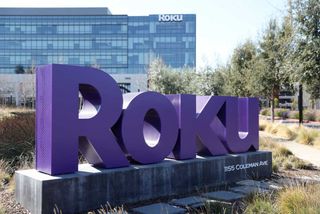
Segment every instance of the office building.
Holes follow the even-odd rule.
[[[35,66],[54,63],[96,67],[112,75],[117,81],[124,91],[142,91],[147,89],[147,72],[148,66],[153,59],[160,57],[168,65],[174,68],[178,68],[186,66],[196,67],[196,14],[162,14],[143,16],[113,15],[108,8],[0,8],[0,74],[29,73]]]

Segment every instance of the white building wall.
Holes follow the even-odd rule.
[[[0,104],[5,104],[6,100],[13,99],[15,104],[18,106],[22,106],[26,103],[28,99],[34,99],[36,94],[35,85],[35,74],[0,74]],[[130,92],[147,91],[147,74],[113,74],[112,77],[119,83],[130,83]]]

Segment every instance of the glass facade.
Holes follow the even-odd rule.
[[[84,9],[74,12],[75,8],[68,16],[68,8],[61,11],[52,12],[47,15],[40,9],[33,9],[27,13],[26,9],[18,11],[14,9],[0,10],[0,73],[14,73],[17,65],[21,65],[26,69],[39,65],[55,63],[97,67],[111,74],[138,74],[145,73],[150,62],[156,57],[162,58],[164,62],[174,68],[186,66],[195,67],[196,49],[196,15],[183,15],[183,20],[175,21],[160,21],[160,15],[138,16],[116,15],[96,13],[82,14]]]

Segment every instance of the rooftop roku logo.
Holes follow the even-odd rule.
[[[219,96],[199,96],[182,94],[172,95],[164,95],[154,92],[132,93],[122,95],[117,83],[105,72],[93,68],[62,65],[48,65],[37,69],[37,89],[36,112],[37,116],[36,157],[36,168],[40,171],[53,175],[77,172],[79,150],[90,164],[105,168],[112,168],[129,166],[131,160],[144,164],[158,163],[167,157],[181,160],[194,158],[198,155],[212,156],[258,150],[258,100],[254,98],[242,98]],[[83,98],[83,105],[79,112],[79,90]]]
[[[183,15],[181,14],[159,14],[158,17],[158,21],[161,22],[179,22],[183,21]]]

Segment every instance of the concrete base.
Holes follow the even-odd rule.
[[[161,203],[156,203],[158,204],[154,204],[141,207],[135,208],[132,210],[134,214],[185,214],[186,212],[186,210],[182,208],[172,206],[172,205]]]
[[[44,213],[51,213],[56,205],[64,213],[75,213],[94,209],[109,202],[113,206],[125,204],[130,204],[164,197],[179,196],[211,189],[218,186],[253,178],[261,178],[270,177],[272,172],[272,156],[271,152],[259,151],[234,155],[230,155],[211,157],[197,157],[196,159],[181,161],[167,159],[160,163],[148,165],[134,165],[125,168],[111,169],[97,169],[87,164],[79,165],[79,173],[57,176],[50,176],[39,172],[35,170],[25,170],[16,172],[16,200],[19,202],[33,214]]]
[[[238,201],[244,198],[245,196],[245,195],[238,193],[236,193],[228,191],[214,191],[216,192],[211,192],[203,194],[204,197],[219,201],[229,202],[233,202]]]

